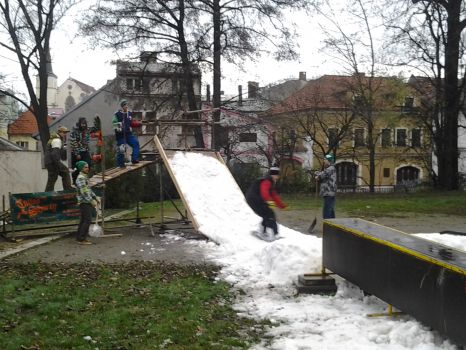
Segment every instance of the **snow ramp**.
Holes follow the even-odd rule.
[[[216,152],[198,151],[180,151],[164,150],[157,138],[156,144],[170,175],[174,182],[195,228],[211,240],[219,244],[224,258],[228,256],[238,262],[244,269],[254,271],[260,266],[262,271],[256,278],[269,276],[262,281],[286,282],[281,279],[285,276],[287,281],[298,274],[307,272],[310,268],[316,272],[321,270],[321,261],[315,258],[321,256],[321,239],[314,236],[305,235],[279,224],[279,232],[283,238],[270,243],[262,241],[251,235],[251,231],[259,229],[262,219],[254,213],[247,203],[243,194],[220,155]]]

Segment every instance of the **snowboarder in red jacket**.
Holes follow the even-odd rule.
[[[279,167],[271,167],[268,175],[255,181],[247,191],[246,194],[246,200],[255,213],[262,218],[263,233],[265,236],[267,228],[272,229],[275,236],[278,236],[278,230],[275,213],[271,208],[277,207],[281,209],[287,208],[286,206],[282,201],[275,189],[275,185],[279,177]]]

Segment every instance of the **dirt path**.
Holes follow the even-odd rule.
[[[110,233],[121,233],[122,237],[91,238],[93,245],[85,246],[77,244],[73,236],[71,235],[42,244],[5,258],[7,260],[14,262],[77,263],[81,262],[108,263],[127,262],[136,260],[147,261],[163,261],[187,265],[208,263],[205,259],[203,249],[197,244],[191,244],[196,240],[207,240],[204,236],[190,232],[170,231],[161,235],[157,233],[153,236],[149,226],[136,227],[114,230]]]
[[[364,217],[360,216],[360,218],[399,230],[406,233],[437,233],[441,231],[448,230],[466,232],[466,217],[459,216],[433,215],[428,216],[412,213],[402,213],[396,216],[387,217]],[[294,211],[282,211],[277,213],[278,221],[282,224],[298,231],[305,232],[315,217],[317,217],[317,223],[315,231],[317,235],[322,235],[322,215],[320,211],[304,210],[298,210]],[[337,212],[337,218],[352,217],[345,213]]]
[[[96,244],[89,246],[82,246],[77,244],[71,235],[42,244],[5,258],[10,261],[21,262],[52,262],[75,263],[85,261],[111,263],[139,260],[146,261],[164,261],[181,264],[202,264],[209,263],[204,255],[204,249],[197,244],[193,244],[193,240],[206,240],[204,236],[197,234],[187,229],[178,229],[170,234],[152,236],[149,226],[115,229],[111,233],[122,233],[122,237],[113,237],[92,239]],[[398,217],[362,218],[408,233],[433,233],[448,230],[466,232],[466,217],[437,215],[433,216],[427,216],[404,213]],[[296,210],[277,212],[279,223],[301,232],[306,232],[313,218],[317,216],[318,221],[315,232],[319,237],[322,233],[322,226],[321,213],[309,210]],[[9,249],[17,248],[20,244],[0,242],[0,253]],[[337,212],[338,218],[345,217],[344,213]],[[28,239],[25,243],[32,243]],[[189,239],[179,239],[181,237]]]

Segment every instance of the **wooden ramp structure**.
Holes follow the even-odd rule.
[[[171,167],[171,161],[177,152],[201,153],[205,156],[212,157],[214,158],[226,166],[224,160],[218,152],[211,150],[207,149],[203,150],[197,149],[191,149],[183,150],[179,149],[175,150],[171,149],[166,149],[165,150],[158,137],[155,134],[154,138],[154,142],[157,150],[176,188],[186,210],[187,215],[193,226],[196,231],[199,231],[199,224],[194,216],[192,211],[185,197],[185,195]]]
[[[155,163],[155,161],[139,161],[138,163],[129,165],[124,168],[117,167],[108,169],[100,173],[95,174],[89,179],[89,183],[90,187],[99,186],[122,175],[133,171],[138,170],[151,164]]]

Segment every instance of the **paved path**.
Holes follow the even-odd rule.
[[[360,217],[360,218],[399,230],[406,233],[436,233],[447,230],[466,232],[466,217],[460,216],[436,215],[424,215],[409,213],[403,213],[396,217],[392,216],[388,217]],[[301,232],[305,232],[315,217],[317,217],[316,233],[322,235],[322,215],[320,211],[304,210],[295,211],[285,211],[277,212],[278,216],[278,221],[286,226]],[[343,213],[337,212],[338,218],[351,217]]]
[[[123,233],[122,237],[95,238],[91,239],[97,244],[89,246],[82,246],[77,244],[72,236],[65,236],[64,238],[48,237],[32,240],[27,240],[18,244],[5,244],[0,244],[0,259],[4,258],[15,262],[57,262],[74,263],[86,261],[111,263],[141,260],[163,261],[181,264],[203,264],[207,263],[203,250],[198,244],[192,244],[192,239],[206,239],[201,235],[196,235],[189,230],[177,231],[172,234],[166,235],[153,234],[148,225],[143,227],[125,228],[111,233]],[[434,233],[447,230],[466,232],[466,217],[438,215],[433,216],[413,215],[404,214],[404,217],[362,218],[408,233]],[[316,215],[321,214],[310,210],[297,210],[295,211],[282,211],[277,213],[279,222],[298,231],[305,232]],[[322,220],[317,216],[318,220],[315,235],[322,235]],[[182,235],[189,239],[178,239]],[[336,213],[341,217],[346,217],[340,213]]]

